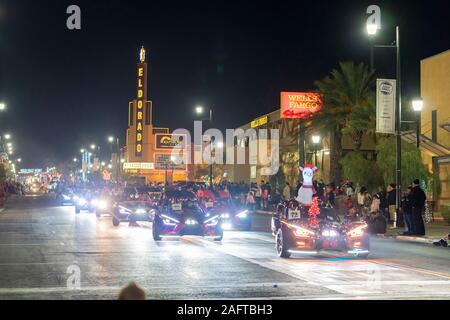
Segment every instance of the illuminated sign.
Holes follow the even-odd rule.
[[[43,172],[43,170],[41,169],[22,169],[21,168],[20,173],[25,174],[39,174]]]
[[[141,61],[138,65],[138,70],[137,74],[138,78],[137,92],[136,109],[135,119],[136,131],[136,142],[135,157],[142,157],[143,149],[143,145],[144,129],[143,131],[144,123],[144,111],[147,100],[147,64],[145,61]]]
[[[123,164],[123,168],[126,170],[130,170],[143,169],[152,170],[156,167],[154,167],[154,163],[137,163],[134,162],[130,163],[125,163]]]
[[[178,134],[157,134],[155,135],[156,149],[169,150],[177,148],[178,149],[183,149],[185,145],[186,137],[186,135]]]
[[[169,134],[169,128],[153,128],[153,130],[152,128],[153,134]]]
[[[155,169],[158,170],[186,170],[186,164],[185,157],[181,155],[161,154],[155,154]]]
[[[310,116],[320,110],[322,106],[322,100],[320,95],[316,93],[296,92],[281,92],[281,118],[299,119],[306,118]]]
[[[267,124],[269,120],[269,117],[267,116],[263,116],[265,117],[262,117],[251,122],[251,128],[254,128]]]

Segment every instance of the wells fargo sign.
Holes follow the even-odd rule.
[[[138,64],[137,76],[138,76],[137,94],[136,107],[136,146],[135,153],[136,157],[142,157],[143,148],[144,124],[144,107],[147,100],[147,63],[145,63],[145,50],[142,56],[142,48],[141,53],[141,63]]]
[[[298,92],[281,92],[281,118],[286,118],[297,119],[306,118],[310,116],[321,109],[322,105],[322,100],[320,95],[316,93]]]
[[[183,149],[185,145],[186,137],[185,135],[179,134],[156,134],[155,136],[156,142],[155,140],[156,149],[168,150],[177,148],[178,149]]]

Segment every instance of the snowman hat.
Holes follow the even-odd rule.
[[[311,164],[307,164],[303,167],[299,166],[301,167],[299,167],[302,172],[305,169],[313,169],[311,170],[315,171],[319,169],[315,166]]]

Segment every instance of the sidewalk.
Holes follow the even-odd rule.
[[[400,235],[404,230],[404,228],[388,229],[385,235],[377,235],[380,237],[385,237],[394,238],[398,240],[407,241],[419,242],[424,243],[432,243],[437,240],[441,239],[444,235],[450,233],[450,226],[443,222],[436,222],[432,223],[426,224],[425,225],[426,236],[404,236]]]

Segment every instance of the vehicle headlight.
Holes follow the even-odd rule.
[[[325,230],[322,232],[322,236],[329,237],[334,237],[338,236],[338,232],[335,232],[337,231],[330,229],[332,230]]]
[[[232,229],[232,224],[228,222],[223,222],[221,225],[222,229],[224,230],[228,230]]]
[[[221,213],[221,218],[224,219],[229,219],[230,218],[230,214],[228,213],[223,213],[222,215]]]
[[[137,214],[144,214],[148,212],[144,209],[138,209],[134,212]]]
[[[185,223],[188,225],[194,225],[198,224],[197,220],[193,219],[186,219]]]
[[[248,210],[243,210],[245,211],[240,212],[236,215],[237,217],[243,219],[243,218],[247,218],[248,214]]]
[[[354,237],[359,238],[357,237],[362,237],[364,233],[367,226],[366,224],[362,225],[361,225],[351,230],[347,233],[348,236],[353,238]]]
[[[204,225],[205,224],[209,226],[213,226],[217,225],[219,221],[219,217],[221,216],[217,215],[215,216],[210,218],[204,221]]]
[[[78,196],[74,195],[73,198],[74,201],[76,201],[80,198]]]
[[[78,205],[82,206],[86,204],[88,202],[83,198],[78,198],[77,201]]]
[[[315,235],[316,234],[312,231],[298,225],[286,224],[289,227],[293,229],[294,233],[295,236],[300,237],[311,237]]]
[[[66,200],[70,200],[71,198],[69,196],[65,195],[63,195],[63,199]]]
[[[163,222],[166,225],[172,225],[172,226],[177,224],[180,222],[176,219],[165,215],[161,215]]]
[[[98,201],[97,206],[97,208],[102,209],[103,209],[103,210],[107,208],[107,201],[103,200],[99,200],[101,201]]]
[[[98,200],[96,199],[94,199],[90,201],[90,204],[93,206],[97,206],[98,202]]]

